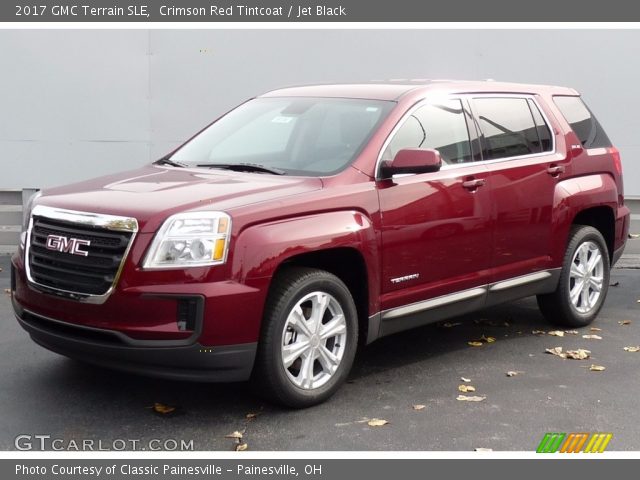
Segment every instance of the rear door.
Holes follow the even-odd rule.
[[[440,307],[454,305],[461,310],[481,307],[484,303],[484,291],[475,287],[488,283],[491,253],[490,194],[485,184],[487,167],[474,161],[480,154],[473,145],[478,140],[466,101],[458,97],[437,103],[423,103],[410,110],[391,137],[382,154],[381,161],[390,161],[401,148],[433,148],[438,150],[443,158],[443,166],[439,172],[410,175],[397,175],[392,178],[377,181],[382,221],[382,268],[381,305],[384,334],[439,319],[436,312]],[[427,319],[410,320],[405,317],[424,311],[430,313]],[[437,297],[443,297],[431,302],[423,302]]]
[[[492,194],[492,216],[494,223],[494,232],[492,262],[494,270],[492,283],[533,273],[551,267],[551,227],[553,199],[555,186],[562,177],[568,158],[555,152],[554,132],[534,96],[522,95],[492,95],[474,95],[470,102],[480,133],[483,161],[490,171],[488,179]]]

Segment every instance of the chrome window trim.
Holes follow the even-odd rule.
[[[552,148],[548,151],[537,153],[495,159],[472,161],[454,164],[444,164],[439,171],[456,169],[476,165],[488,165],[496,163],[517,160],[533,159],[557,154],[557,149],[556,135],[553,126],[546,113],[540,106],[535,94],[500,93],[497,92],[493,93],[460,93],[450,94],[436,98],[442,98],[448,100],[459,100],[462,102],[465,97],[472,104],[475,98],[513,98],[530,99],[537,107],[550,132],[552,141]],[[382,160],[382,155],[397,132],[414,112],[423,106],[433,102],[434,98],[425,97],[410,107],[396,124],[387,137],[380,150],[377,157],[374,174],[376,180],[385,180],[379,176],[380,166]],[[478,120],[472,105],[471,115],[473,121],[476,125]],[[480,141],[483,134],[478,125],[478,133]],[[406,174],[402,176],[415,175],[416,174]]]
[[[27,278],[30,284],[40,288],[46,293],[51,292],[60,296],[60,298],[72,299],[81,303],[100,304],[104,303],[112,293],[118,282],[139,228],[137,218],[94,213],[38,205],[33,208],[30,216],[25,241],[24,262]],[[129,243],[125,251],[110,288],[103,294],[99,295],[79,293],[40,284],[33,279],[31,275],[29,254],[34,215],[56,220],[60,220],[87,226],[93,226],[115,231],[120,231],[132,233]]]

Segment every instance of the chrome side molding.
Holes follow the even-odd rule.
[[[422,311],[437,308],[445,305],[475,298],[484,295],[487,291],[487,287],[478,287],[458,292],[411,304],[404,306],[391,309],[382,312],[382,319],[387,320],[408,315]]]
[[[498,293],[513,288],[550,279],[553,275],[552,271],[544,270],[485,285],[480,286],[446,295],[390,309],[380,312],[380,316],[382,320],[390,320],[441,307],[451,304],[471,300],[486,294]]]
[[[507,280],[498,282],[491,285],[489,289],[491,291],[501,291],[507,289],[534,282],[546,279],[552,276],[549,271],[541,271],[534,273],[525,275],[517,277]]]

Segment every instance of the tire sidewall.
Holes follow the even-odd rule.
[[[572,239],[569,250],[565,258],[565,263],[563,266],[563,273],[561,281],[563,282],[563,299],[566,304],[566,308],[577,324],[582,325],[588,325],[595,319],[602,307],[607,296],[610,276],[610,264],[608,250],[602,235],[596,230],[590,227],[585,227],[584,229],[578,230]],[[576,251],[586,242],[593,242],[598,246],[603,262],[603,276],[602,289],[596,305],[592,310],[587,313],[582,313],[577,310],[571,301],[570,296],[570,271]]]
[[[349,291],[339,279],[328,276],[324,278],[310,278],[305,280],[293,290],[288,293],[277,306],[268,328],[272,329],[273,343],[268,354],[271,358],[269,364],[275,369],[274,374],[287,393],[296,403],[301,405],[318,403],[331,396],[346,379],[353,363],[357,347],[358,320],[356,307]],[[343,311],[347,328],[347,339],[344,353],[338,369],[326,383],[317,389],[309,390],[303,389],[292,383],[287,374],[281,359],[281,348],[283,340],[284,329],[289,313],[304,296],[317,291],[325,292],[333,296],[340,305]]]

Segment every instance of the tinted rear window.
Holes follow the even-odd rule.
[[[611,142],[594,115],[583,102],[580,97],[574,96],[555,96],[553,100],[585,148],[592,148],[607,147],[611,146]]]
[[[506,98],[493,97],[489,98],[475,98],[474,103],[483,137],[483,160],[506,158],[539,153],[551,150],[551,137],[550,132],[536,106],[524,98]]]

